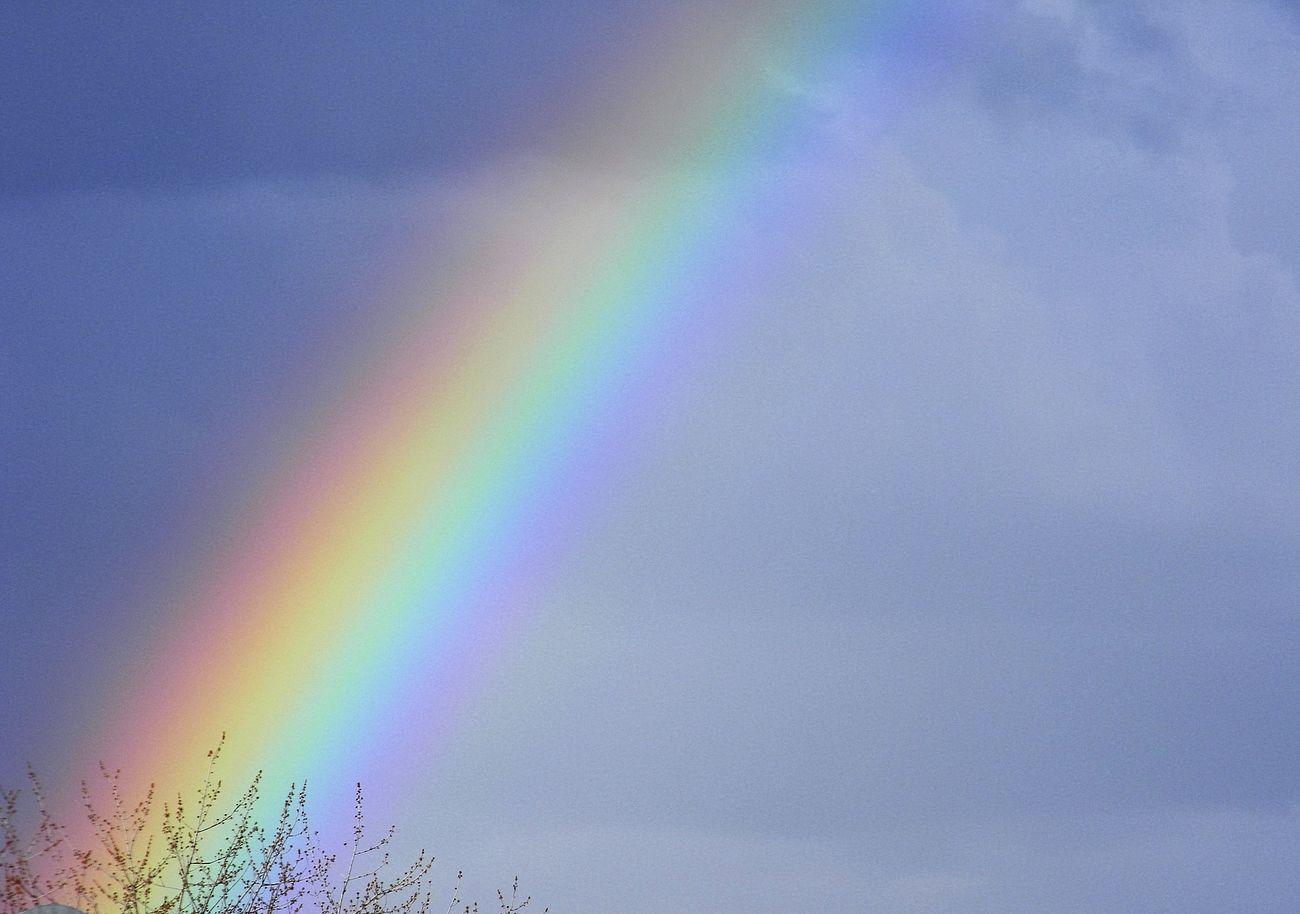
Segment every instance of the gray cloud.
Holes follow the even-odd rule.
[[[1205,110],[1216,103],[1213,84],[1203,78],[1185,47],[1184,24],[1169,6],[1124,4],[1104,0],[1030,1],[1001,5],[1002,17],[997,26],[985,32],[987,63],[974,72],[981,99],[1002,119],[1078,118],[1100,133],[1117,135],[1144,148],[1160,148],[1179,143]]]
[[[93,189],[180,189],[239,181],[340,175],[403,179],[423,172],[461,168],[482,158],[546,143],[557,125],[542,120],[538,113],[582,107],[581,87],[611,64],[610,53],[653,25],[651,17],[626,5],[548,4],[545,17],[525,4],[386,1],[348,9],[300,2],[268,6],[235,4],[214,10],[125,2],[106,9],[77,3],[11,4],[0,11],[0,79],[7,88],[0,108],[4,121],[24,125],[0,138],[0,193],[13,196]]]
[[[769,910],[809,905],[787,853],[824,875],[847,855],[869,878],[829,875],[821,902],[881,910],[1216,910],[1241,905],[1286,911],[1298,890],[1283,861],[1296,845],[1296,626],[1296,381],[1296,277],[1285,260],[1244,244],[1236,224],[1241,161],[1224,139],[1226,98],[1272,94],[1273,76],[1200,57],[1213,17],[1161,8],[1146,19],[1099,7],[1079,10],[1086,24],[1060,38],[1078,57],[1061,90],[1014,117],[988,100],[989,75],[978,68],[937,88],[881,135],[877,120],[845,110],[833,127],[845,146],[803,173],[791,194],[827,216],[809,245],[760,235],[751,260],[781,263],[782,280],[748,303],[741,335],[644,460],[625,509],[584,544],[573,584],[559,593],[528,655],[514,671],[520,693],[555,697],[565,712],[492,723],[536,748],[548,791],[516,791],[571,830],[554,844],[613,842],[617,857],[700,860],[671,903],[690,911],[750,847]],[[1038,12],[1009,18],[1012,43],[1045,26]],[[1171,123],[1161,143],[1136,127],[1146,107]],[[608,881],[654,896],[627,868],[607,860]],[[1110,30],[1095,66],[1079,46],[1088,30]],[[1202,105],[1180,82],[1186,68],[1220,100]],[[1268,173],[1276,184],[1292,169],[1277,159]],[[601,839],[573,835],[599,821]],[[1231,859],[1227,881],[1206,876]],[[651,822],[654,838],[629,836]]]

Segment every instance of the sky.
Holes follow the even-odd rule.
[[[12,2],[0,8],[0,784],[20,782],[28,759],[62,790],[92,774],[95,755],[158,742],[121,723],[150,688],[180,696],[160,719],[174,725],[201,710],[168,663],[187,631],[201,656],[229,627],[192,595],[258,531],[245,517],[265,504],[273,518],[296,468],[325,452],[309,430],[330,427],[368,382],[405,357],[403,328],[443,325],[442,276],[509,274],[511,253],[546,250],[571,224],[637,222],[640,189],[686,188],[692,202],[636,253],[643,278],[609,298],[618,310],[644,292],[664,322],[556,407],[557,458],[500,498],[534,506],[518,537],[495,539],[505,595],[466,597],[409,657],[394,652],[406,631],[376,648],[364,669],[345,671],[372,705],[312,709],[385,757],[330,751],[347,764],[300,756],[323,785],[364,778],[374,813],[486,901],[517,873],[522,887],[556,912],[1290,912],[1300,909],[1300,6],[1290,0],[899,0],[848,4],[849,15],[802,48],[786,32],[834,5],[524,1],[157,5]],[[296,695],[301,662],[227,647],[249,676]],[[773,128],[718,125],[679,113],[716,90]],[[509,330],[487,330],[493,314],[531,314],[532,302],[468,305],[480,344],[503,353]],[[299,610],[332,627],[384,625],[388,603]],[[599,278],[613,256],[591,235],[552,268]],[[245,759],[281,751],[236,705],[227,724]],[[449,695],[432,737],[403,688],[427,683]],[[695,134],[722,137],[723,157],[691,160]],[[525,369],[493,368],[511,391],[538,383]],[[433,434],[452,412],[419,413],[410,432]],[[293,630],[261,635],[273,652],[295,650]],[[327,556],[350,552],[349,531],[334,531]],[[581,434],[564,424],[558,406],[576,405]]]

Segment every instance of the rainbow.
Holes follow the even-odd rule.
[[[190,783],[222,732],[229,734],[224,765],[236,775],[263,768],[276,777],[352,778],[372,758],[403,754],[412,769],[437,756],[493,654],[516,631],[523,594],[538,586],[608,485],[608,471],[693,344],[706,346],[719,321],[705,292],[725,279],[730,219],[762,197],[756,162],[802,140],[799,99],[773,87],[772,68],[813,72],[885,20],[884,3],[814,0],[749,4],[743,21],[725,17],[725,5],[687,4],[634,52],[614,91],[569,128],[591,149],[630,149],[643,159],[587,194],[520,193],[499,223],[440,256],[409,286],[400,317],[339,373],[338,383],[289,443],[283,460],[259,478],[165,613],[169,619],[118,686],[107,691],[89,743],[130,778]]]

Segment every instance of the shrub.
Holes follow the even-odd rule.
[[[162,804],[158,819],[153,786],[134,805],[122,797],[119,772],[99,767],[108,798],[107,809],[97,803],[86,781],[81,790],[90,837],[89,847],[72,847],[67,827],[52,816],[38,775],[29,768],[28,777],[33,808],[23,809],[21,790],[0,789],[0,914],[16,914],[36,905],[56,902],[73,905],[91,914],[430,914],[433,901],[430,874],[434,860],[422,851],[410,865],[396,869],[388,856],[394,829],[375,839],[366,835],[361,784],[357,784],[352,832],[343,857],[322,850],[319,835],[309,827],[305,785],[291,786],[272,825],[258,820],[261,773],[228,808],[222,809],[223,785],[214,775],[222,747],[209,751],[206,779],[188,803],[182,795]],[[479,905],[461,901],[462,874],[458,872],[446,910],[476,914]],[[498,891],[501,914],[519,914],[531,899],[517,900],[517,877],[510,898]]]

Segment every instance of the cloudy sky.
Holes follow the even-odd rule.
[[[778,60],[754,73],[797,123],[802,141],[742,163],[753,204],[734,215],[727,262],[753,268],[720,305],[727,316],[665,401],[532,604],[531,621],[501,652],[423,791],[422,814],[400,822],[486,900],[513,875],[554,911],[701,912],[1293,912],[1300,901],[1300,166],[1300,6],[1290,0],[969,0],[884,4],[870,35],[806,72]],[[61,771],[75,722],[96,716],[96,683],[131,665],[168,610],[150,598],[201,552],[213,525],[332,381],[330,368],[385,318],[387,283],[455,236],[489,229],[522,198],[597,207],[610,187],[666,166],[633,142],[589,143],[608,74],[690,3],[396,2],[349,6],[5,4],[0,21],[0,564],[5,661],[0,668],[0,781],[13,783],[27,758]],[[740,0],[714,8],[743,22]]]

